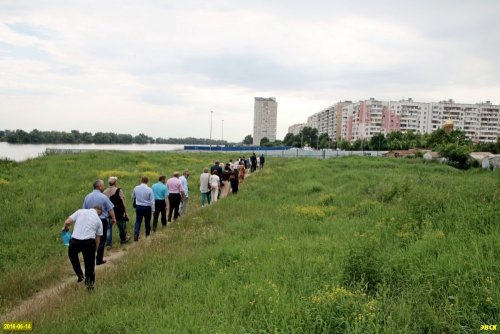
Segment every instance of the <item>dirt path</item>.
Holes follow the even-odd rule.
[[[0,317],[0,322],[15,321],[26,321],[32,313],[36,313],[47,305],[49,305],[60,298],[61,294],[66,290],[79,288],[84,289],[85,287],[83,282],[77,284],[75,274],[71,271],[72,274],[65,277],[58,283],[51,287],[42,290],[25,300]],[[131,244],[124,247],[121,247],[105,252],[105,259],[107,263],[96,267],[96,274],[110,269],[116,265],[122,257],[126,254],[128,249],[129,249],[135,245]],[[69,262],[67,266],[71,267]],[[81,263],[82,267],[83,269],[83,263]]]
[[[25,321],[30,318],[30,314],[37,313],[46,306],[60,299],[64,292],[71,289],[85,289],[83,282],[79,283],[76,283],[76,277],[72,270],[68,271],[68,275],[62,279],[62,282],[57,282],[51,287],[45,288],[12,308],[5,314],[0,317],[0,322],[17,321]],[[129,250],[135,246],[135,243],[131,243],[124,246],[117,247],[105,252],[104,258],[107,262],[105,265],[96,266],[96,276],[100,272],[111,270]],[[253,173],[245,173],[245,178],[250,177]],[[156,238],[153,233],[150,238]],[[147,243],[149,240],[143,238]],[[162,233],[156,236],[161,237]],[[68,263],[69,268],[71,268],[70,264]],[[83,263],[81,263],[82,267],[83,269]]]

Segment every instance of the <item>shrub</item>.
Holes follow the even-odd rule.
[[[441,145],[438,150],[441,156],[448,159],[450,165],[460,169],[466,169],[470,168],[469,155],[471,151],[469,147],[454,143],[450,144]]]
[[[347,285],[362,287],[367,293],[375,293],[377,286],[381,281],[381,275],[379,271],[381,266],[380,261],[377,256],[374,248],[367,245],[364,245],[358,248],[352,248],[349,250],[344,268],[344,283]]]

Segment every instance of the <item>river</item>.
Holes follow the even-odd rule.
[[[43,154],[47,148],[58,149],[92,150],[113,150],[136,151],[165,151],[182,150],[184,146],[183,144],[11,144],[4,142],[0,142],[0,158],[7,158],[16,161],[21,161],[32,158],[35,158]]]

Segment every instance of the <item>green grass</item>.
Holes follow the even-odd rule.
[[[205,154],[145,153],[103,152],[94,153],[59,155],[51,155],[19,163],[6,160],[0,160],[0,241],[0,308],[0,313],[13,304],[31,295],[40,288],[50,285],[67,272],[66,254],[67,250],[60,241],[60,230],[65,219],[83,204],[83,199],[92,189],[92,182],[101,177],[106,183],[108,177],[112,175],[120,177],[118,183],[124,190],[129,207],[129,212],[133,212],[130,195],[134,186],[140,182],[141,175],[149,175],[150,185],[157,181],[160,173],[169,176],[176,170],[192,169],[191,189],[199,189],[197,173],[205,166],[211,166],[216,155]],[[129,232],[133,231],[133,227],[129,227]]]
[[[7,269],[0,281],[8,277],[19,285],[38,286],[41,281],[25,282],[19,278],[20,272],[29,273],[32,267],[54,265],[59,271],[70,266],[56,238],[64,218],[79,206],[92,181],[102,171],[117,169],[126,173],[121,185],[131,190],[141,173],[136,167],[143,161],[148,169],[163,168],[167,170],[191,168],[191,212],[180,224],[159,233],[148,242],[139,242],[115,268],[98,275],[96,290],[90,295],[83,288],[66,291],[58,302],[31,318],[37,332],[180,333],[457,333],[478,332],[481,324],[498,324],[500,293],[499,242],[500,174],[477,170],[461,171],[443,165],[423,163],[417,160],[371,158],[313,159],[268,159],[265,170],[247,179],[240,193],[203,210],[198,209],[197,172],[213,160],[213,156],[198,155],[124,154],[114,153],[100,161],[88,154],[42,158],[3,169],[0,176],[10,184],[0,186],[2,198],[6,198],[4,187],[45,200],[49,177],[31,164],[45,165],[59,174],[47,206],[53,210],[33,211],[53,218],[45,221],[46,227],[36,221],[28,228],[54,238],[33,237],[18,228],[29,215],[23,212],[14,219],[2,215],[2,230],[24,241],[17,254],[2,252],[2,262]],[[22,186],[29,170],[36,188],[32,193]],[[57,273],[43,278],[53,283]],[[8,305],[15,299],[6,297],[3,305]],[[3,286],[0,294],[10,296]],[[9,238],[2,233],[2,244]],[[27,254],[39,254],[37,260]]]

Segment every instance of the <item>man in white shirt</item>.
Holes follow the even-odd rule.
[[[180,214],[181,216],[187,214],[188,202],[189,199],[188,184],[189,171],[187,170],[188,169],[184,170],[183,175],[178,178],[181,182],[182,187],[184,191],[184,196],[182,196],[182,199],[180,205]]]
[[[99,217],[103,211],[102,206],[97,205],[90,209],[79,209],[65,220],[62,230],[67,232],[70,225],[74,223],[73,233],[69,244],[68,255],[74,271],[78,277],[77,282],[81,282],[85,278],[85,283],[88,290],[93,290],[95,279],[95,267],[96,245],[99,244],[100,239],[103,234],[103,224]],[[85,277],[84,276],[79,261],[79,253],[81,252],[83,256],[85,269]]]
[[[207,202],[207,204],[210,204],[210,196],[211,198],[210,191],[209,180],[210,176],[208,167],[205,167],[202,174],[200,176],[200,182],[201,202],[201,206],[203,207],[205,206],[205,202]]]
[[[211,190],[211,199],[210,204],[212,204],[218,200],[218,196],[220,181],[220,179],[218,175],[217,170],[213,170],[212,174],[209,179],[209,182]]]

